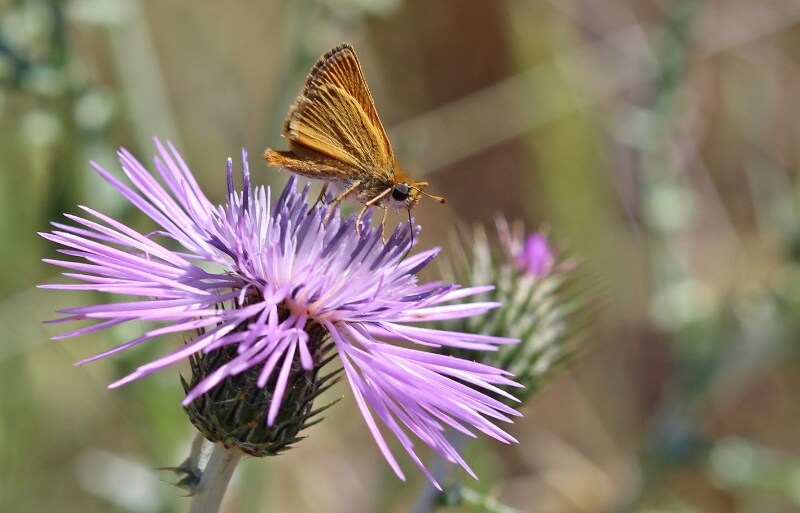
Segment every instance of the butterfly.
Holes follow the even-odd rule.
[[[283,126],[282,134],[289,142],[289,151],[266,150],[264,157],[269,165],[280,167],[307,178],[322,180],[326,183],[319,198],[324,198],[329,186],[334,194],[326,221],[337,204],[344,200],[358,201],[364,205],[356,220],[357,230],[365,212],[372,206],[383,208],[383,227],[389,210],[396,212],[405,209],[410,213],[423,195],[445,204],[445,199],[422,191],[429,185],[427,181],[416,181],[400,168],[377,112],[355,51],[350,44],[343,43],[324,54],[310,71],[300,95],[290,109]]]

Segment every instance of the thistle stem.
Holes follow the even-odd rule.
[[[240,458],[245,454],[236,449],[227,449],[220,443],[216,443],[213,449],[207,464],[204,469],[197,493],[193,497],[190,513],[218,513],[221,503],[229,482]]]
[[[443,492],[435,487],[430,481],[426,480],[417,498],[413,513],[433,513],[438,507],[438,502]],[[452,469],[452,465],[442,456],[436,453],[433,458],[431,466],[431,473],[436,481],[441,484],[445,479],[448,471]],[[448,430],[445,436],[455,449],[459,452],[467,445],[467,438],[461,434],[452,430]]]
[[[417,498],[413,511],[413,513],[433,513],[437,508],[437,502],[442,492],[435,487],[430,481],[426,480],[422,486]],[[440,484],[444,479],[447,469],[447,462],[442,456],[436,454],[430,467],[432,475]]]

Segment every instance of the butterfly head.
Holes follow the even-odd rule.
[[[431,198],[442,203],[447,202],[444,198],[426,193],[422,189],[428,186],[428,182],[415,182],[411,180],[395,182],[392,186],[389,195],[389,205],[390,209],[397,211],[402,209],[410,211],[419,201],[423,195]]]

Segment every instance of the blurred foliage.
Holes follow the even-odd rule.
[[[448,196],[448,206],[421,203],[414,215],[425,228],[419,244],[425,248],[442,242],[454,221],[488,222],[497,211],[535,227],[547,221],[555,240],[565,241],[599,291],[587,301],[599,306],[578,362],[531,400],[513,429],[521,444],[502,448],[484,441],[466,448],[485,498],[461,503],[450,511],[483,511],[490,500],[529,512],[791,512],[800,509],[798,326],[800,319],[800,105],[795,100],[799,77],[800,3],[783,0],[681,0],[537,1],[313,0],[230,3],[78,0],[0,0],[0,270],[0,321],[5,332],[0,353],[0,512],[182,512],[188,507],[157,467],[174,466],[187,455],[193,433],[181,408],[178,372],[165,371],[112,392],[105,385],[178,342],[168,340],[77,369],[71,363],[137,335],[124,330],[49,343],[60,327],[41,324],[57,309],[101,298],[36,290],[35,284],[59,279],[40,260],[55,253],[36,233],[84,203],[147,230],[147,222],[107,188],[88,167],[90,159],[118,172],[113,152],[122,145],[147,160],[153,135],[175,141],[212,199],[224,198],[224,159],[247,146],[256,170],[260,149],[280,144],[280,124],[312,62],[327,49],[346,39],[356,45],[379,109],[401,158],[415,177],[427,175],[433,192]],[[346,396],[296,449],[277,459],[244,461],[230,491],[227,511],[409,511],[422,476],[401,484],[385,466],[344,387],[331,396]],[[278,184],[286,177],[267,169],[257,179]]]

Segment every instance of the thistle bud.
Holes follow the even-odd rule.
[[[571,356],[572,318],[579,310],[580,302],[566,295],[570,274],[575,265],[574,261],[561,259],[556,253],[544,233],[538,232],[525,235],[521,223],[510,227],[505,219],[497,218],[496,236],[489,238],[481,226],[457,238],[454,256],[444,268],[445,278],[468,285],[493,285],[494,289],[484,294],[482,300],[500,302],[502,306],[478,316],[446,323],[446,329],[478,334],[518,338],[522,341],[516,345],[500,346],[494,352],[472,351],[447,348],[442,352],[470,360],[474,360],[512,372],[524,388],[506,387],[502,388],[523,402],[539,389],[546,378]]]

